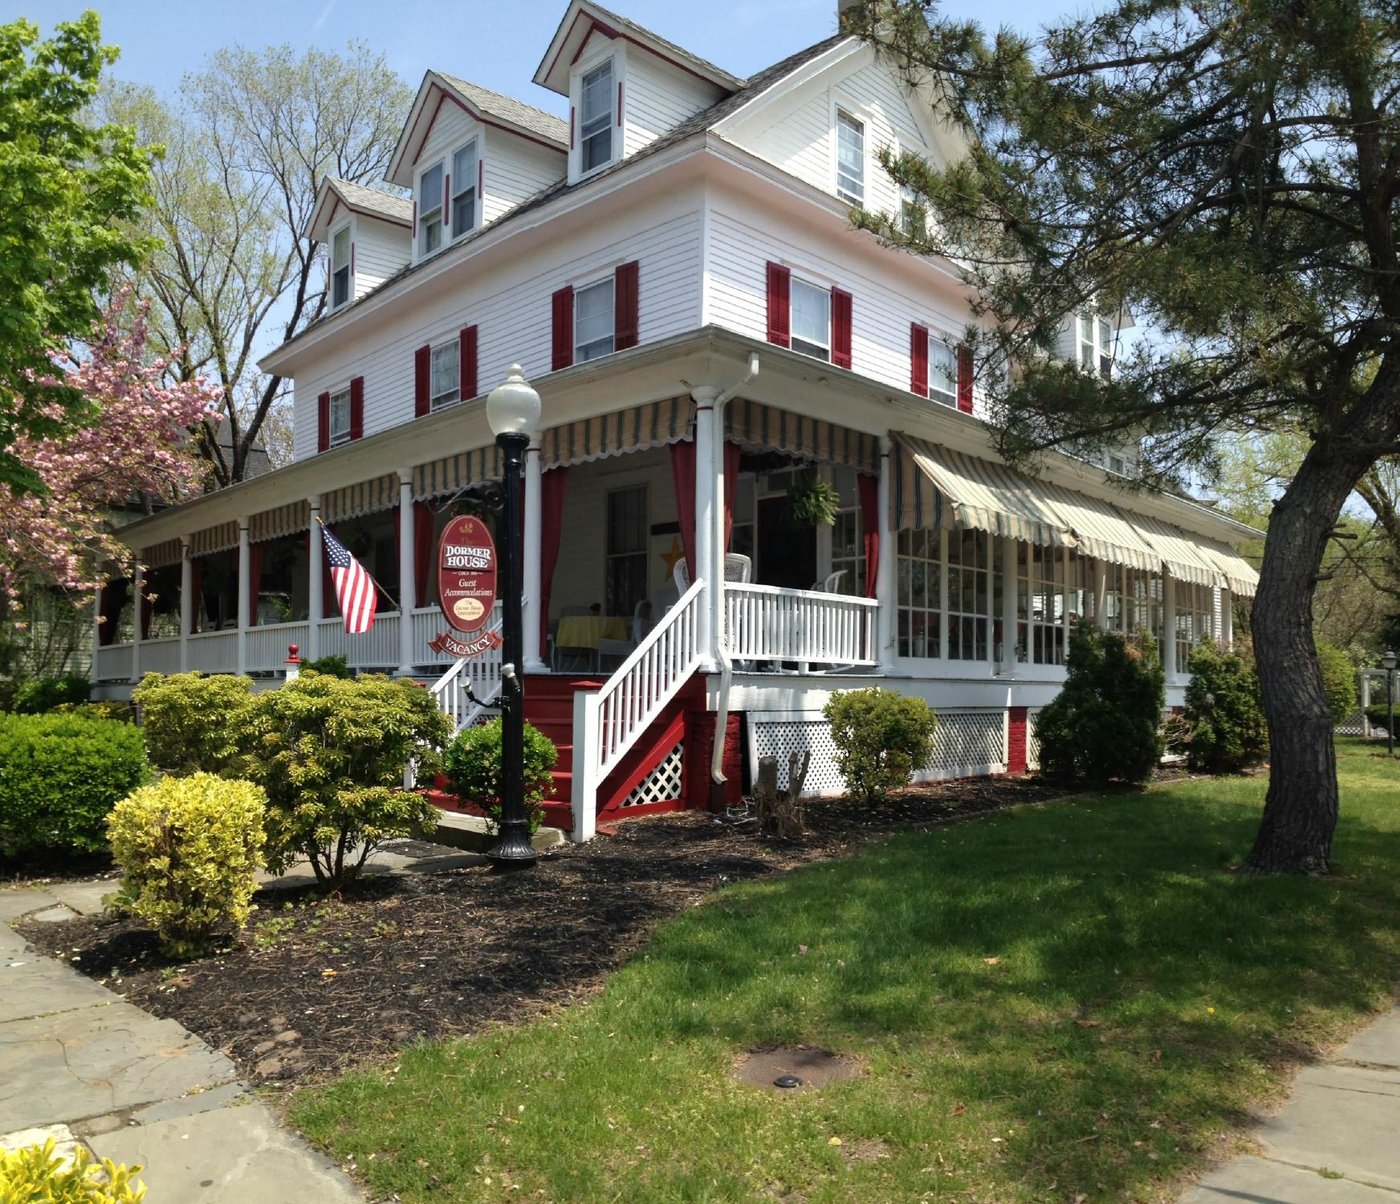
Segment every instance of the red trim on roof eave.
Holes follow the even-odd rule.
[[[596,30],[613,40],[621,40],[646,51],[659,59],[696,78],[731,94],[737,89],[697,70],[622,31],[615,30],[588,14],[580,12],[575,16],[575,26],[581,17],[587,19],[591,27],[584,35],[570,62],[570,68],[577,62],[587,43],[589,34]],[[559,51],[542,74],[546,80],[553,72],[574,30],[573,26],[564,36]]]
[[[565,153],[560,143],[547,141],[543,138],[523,131],[519,126],[506,124],[480,113],[464,100],[436,83],[441,92],[441,97],[451,101],[484,127],[500,130],[561,154]]]

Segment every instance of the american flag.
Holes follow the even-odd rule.
[[[363,566],[352,556],[344,545],[327,529],[323,529],[322,536],[338,601],[344,620],[346,633],[363,634],[371,629],[377,609],[377,592],[373,580]]]

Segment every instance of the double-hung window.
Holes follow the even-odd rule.
[[[350,269],[351,251],[350,228],[347,224],[333,234],[331,248],[331,308],[336,309],[346,304],[350,298]]]
[[[612,135],[614,118],[614,93],[612,64],[609,60],[583,76],[581,84],[580,127],[580,175],[585,175],[611,162],[613,155]]]
[[[333,446],[349,441],[351,433],[351,393],[348,388],[331,394],[329,405],[329,444]]]
[[[615,324],[614,277],[610,275],[604,279],[576,289],[574,295],[574,362],[582,362],[610,354],[614,349]]]
[[[473,139],[453,154],[452,180],[453,184],[451,223],[452,235],[454,239],[471,231],[477,223],[478,198],[477,191],[479,167],[477,139]]]
[[[431,352],[429,409],[435,410],[458,401],[460,396],[460,352],[458,342],[454,340],[434,347]]]
[[[791,349],[825,360],[830,360],[831,344],[831,291],[793,277],[790,287],[791,319]]]
[[[865,170],[865,136],[863,123],[843,111],[837,110],[837,193],[841,199],[858,206],[864,204]]]
[[[418,227],[419,255],[426,255],[438,249],[442,242],[443,230],[443,164],[439,162],[426,170],[420,176],[417,202],[418,208]]]
[[[956,350],[951,345],[934,336],[929,337],[929,398],[952,407],[957,407],[957,389],[958,371]]]

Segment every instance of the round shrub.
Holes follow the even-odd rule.
[[[1253,656],[1206,642],[1191,651],[1187,667],[1192,676],[1185,693],[1185,744],[1190,767],[1214,774],[1237,773],[1264,760],[1268,749],[1268,733]]]
[[[873,688],[835,693],[823,709],[836,749],[836,765],[851,793],[865,803],[880,801],[889,790],[909,783],[915,770],[929,761],[937,717],[922,698],[904,696],[893,690]]]
[[[14,692],[13,709],[16,714],[38,714],[50,712],[59,706],[86,703],[90,696],[91,684],[88,678],[78,675],[68,675],[57,677],[42,677],[23,682]]]
[[[238,721],[251,702],[251,681],[247,677],[190,672],[172,675],[148,673],[132,695],[138,705],[149,758],[154,765],[167,773],[186,774],[197,772],[228,773],[239,752],[236,734]]]
[[[132,911],[155,929],[166,952],[177,957],[192,957],[208,951],[220,931],[240,929],[247,919],[264,845],[263,821],[266,797],[261,787],[200,772],[188,778],[170,777],[135,791],[116,805],[107,822],[113,857],[124,873],[122,895]]]
[[[115,803],[143,782],[149,771],[140,732],[129,723],[76,715],[0,715],[0,856],[19,857],[46,850],[91,853],[106,849],[104,822]]]
[[[1344,650],[1324,641],[1317,641],[1315,646],[1323,678],[1324,689],[1333,723],[1340,724],[1358,709],[1359,703],[1355,664]]]
[[[502,752],[502,724],[499,717],[482,724],[463,729],[448,746],[444,754],[444,767],[455,795],[480,807],[493,826],[492,831],[498,831],[501,817],[500,791]],[[552,771],[557,759],[557,751],[553,743],[528,722],[524,727],[523,753],[525,805],[531,833],[538,828],[542,814],[542,803],[552,786]]]
[[[1041,773],[1059,781],[1101,786],[1115,781],[1136,784],[1148,781],[1164,751],[1160,729],[1165,698],[1165,679],[1154,645],[1148,639],[1141,648],[1116,632],[1105,631],[1092,624],[1078,624],[1071,635],[1066,683],[1058,696],[1038,713],[1036,732],[1039,740]]]
[[[31,1145],[12,1150],[0,1148],[0,1201],[51,1204],[140,1204],[146,1196],[146,1186],[132,1177],[143,1168],[138,1165],[129,1168],[105,1158],[97,1164],[85,1146],[77,1145],[71,1162],[59,1156],[54,1138],[49,1136],[42,1145]]]

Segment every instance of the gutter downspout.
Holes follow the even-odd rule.
[[[713,812],[722,806],[726,779],[723,769],[724,739],[729,713],[729,698],[732,681],[733,664],[726,647],[724,591],[724,521],[725,517],[723,471],[724,460],[723,417],[725,405],[758,376],[760,366],[758,354],[750,353],[747,375],[719,396],[712,405],[716,436],[712,441],[712,474],[719,486],[719,504],[714,507],[715,529],[713,542],[715,563],[711,578],[714,583],[712,606],[712,627],[716,659],[720,667],[720,684],[710,770],[710,808]]]

